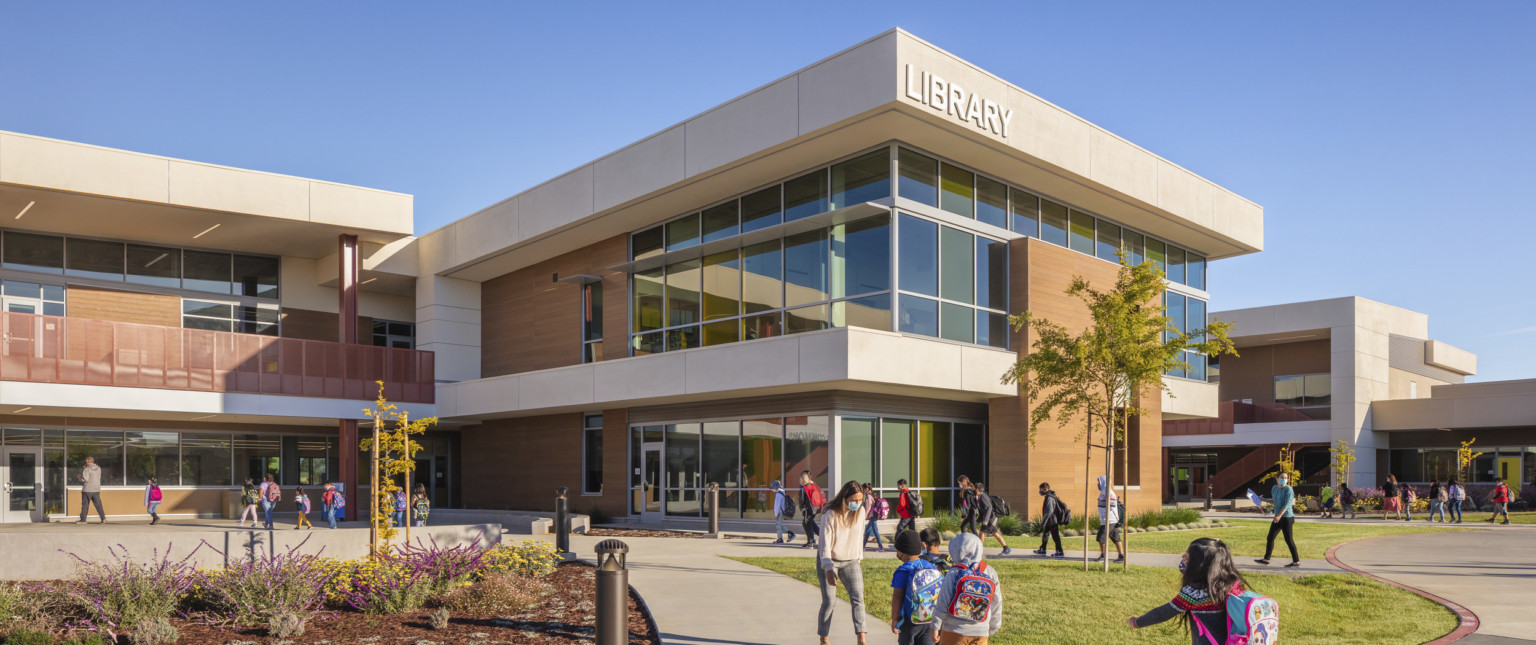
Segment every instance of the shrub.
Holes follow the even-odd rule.
[[[2,642],[6,645],[52,645],[55,641],[54,637],[50,634],[43,631],[17,630],[6,635]]]
[[[536,606],[553,591],[552,585],[543,579],[516,575],[499,574],[490,576],[470,587],[459,589],[447,595],[442,601],[444,608],[463,614],[486,616],[490,615],[499,616],[514,614]]]
[[[180,637],[179,631],[165,618],[152,618],[140,622],[135,629],[130,638],[131,645],[162,645],[176,642]]]
[[[188,562],[202,545],[180,560],[171,560],[169,545],[164,556],[157,549],[152,558],[144,561],[130,560],[127,549],[119,545],[115,548],[109,547],[110,563],[95,563],[71,554],[79,563],[74,574],[56,590],[81,607],[86,616],[85,625],[113,633],[120,629],[130,628],[145,620],[168,617],[176,610],[200,576]]]
[[[502,544],[486,551],[482,555],[480,577],[487,577],[500,574],[511,574],[529,577],[540,577],[552,574],[562,558],[551,543],[540,540],[532,540],[511,544]]]
[[[444,630],[448,628],[451,615],[447,608],[439,608],[429,614],[429,622],[433,630]]]
[[[929,527],[941,533],[958,533],[961,528],[961,519],[958,515],[951,511],[942,511],[934,514],[933,519]]]
[[[304,617],[294,614],[284,614],[272,615],[267,625],[268,636],[280,639],[288,639],[304,635],[306,622]]]
[[[356,609],[368,613],[398,613],[418,609],[427,602],[456,588],[467,586],[486,571],[485,553],[475,543],[443,549],[434,543],[430,546],[405,547],[393,553],[386,553],[373,560],[343,563],[337,577],[341,583],[328,587],[327,594]]]
[[[997,527],[1001,533],[1007,536],[1019,536],[1025,533],[1027,522],[1022,519],[1016,514],[1011,514],[997,518]]]
[[[64,641],[59,645],[109,645],[103,637],[99,633],[91,632],[80,635],[76,635]]]
[[[307,619],[322,609],[325,598],[323,592],[333,573],[324,560],[317,555],[302,554],[297,551],[307,543],[307,539],[284,553],[239,560],[222,569],[203,571],[191,599],[192,605],[203,609],[218,618],[244,626],[266,625],[275,615],[290,614]]]

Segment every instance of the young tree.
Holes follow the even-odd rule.
[[[1480,452],[1473,452],[1471,446],[1475,443],[1476,439],[1475,437],[1469,440],[1461,442],[1457,452],[1458,473],[1458,477],[1464,485],[1470,478],[1470,467],[1473,461],[1484,453]]]
[[[1262,483],[1276,478],[1282,473],[1288,476],[1293,485],[1301,484],[1301,473],[1294,466],[1296,454],[1292,448],[1292,444],[1289,443],[1280,450],[1280,456],[1274,464],[1275,469],[1263,475],[1258,481]]]
[[[393,494],[402,489],[394,483],[397,476],[403,478],[406,495],[410,496],[411,476],[415,468],[414,456],[423,448],[410,437],[421,434],[438,422],[437,416],[411,421],[409,412],[401,410],[386,400],[383,381],[377,381],[379,392],[374,406],[363,411],[374,419],[373,437],[362,440],[361,447],[372,455],[370,466],[372,491],[371,510],[370,554],[377,555],[380,543],[387,544],[398,532],[390,526],[390,513],[380,513],[381,507],[393,509]],[[405,541],[409,544],[410,510],[408,501],[404,525]]]
[[[1356,460],[1355,452],[1351,444],[1339,439],[1336,446],[1329,448],[1332,456],[1332,467],[1335,480],[1341,484],[1348,485],[1352,465]]]
[[[1075,275],[1066,293],[1085,303],[1092,323],[1077,332],[1027,311],[1009,318],[1013,329],[1030,331],[1034,337],[1029,350],[1002,378],[1005,383],[1018,383],[1021,396],[1031,403],[1027,437],[1033,445],[1039,425],[1053,419],[1064,427],[1081,415],[1087,419],[1077,438],[1085,441],[1088,461],[1094,447],[1104,448],[1106,491],[1114,488],[1113,455],[1116,440],[1124,440],[1127,418],[1144,413],[1138,404],[1142,397],[1168,390],[1163,378],[1166,372],[1190,367],[1182,358],[1186,350],[1213,356],[1236,353],[1228,334],[1231,324],[1215,320],[1203,328],[1180,331],[1165,314],[1161,298],[1166,286],[1163,270],[1151,261],[1131,266],[1123,249],[1119,252],[1120,266],[1113,288],[1102,289]],[[1084,570],[1088,567],[1088,537],[1084,531]],[[1102,447],[1092,444],[1096,429],[1104,439]],[[1085,480],[1085,517],[1091,505]]]

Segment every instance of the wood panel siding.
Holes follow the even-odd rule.
[[[1075,509],[1082,507],[1085,490],[1096,496],[1093,484],[1104,469],[1101,449],[1085,464],[1085,420],[1080,417],[1065,425],[1052,420],[1037,426],[1033,445],[1028,441],[1029,402],[1020,397],[1001,397],[990,400],[989,490],[1006,498],[1028,501],[1031,517],[1039,512],[1035,504],[1037,487],[1042,482],[1050,483],[1060,498]],[[1010,314],[1026,310],[1071,329],[1080,329],[1092,322],[1082,302],[1064,293],[1075,276],[1082,276],[1097,285],[1111,285],[1117,276],[1117,265],[1028,237],[1010,242]],[[1139,479],[1140,488],[1131,490],[1126,505],[1131,513],[1159,508],[1162,497],[1162,478],[1140,475],[1161,472],[1161,396],[1155,392],[1142,398],[1140,406],[1146,411],[1131,437],[1129,454],[1135,462],[1133,484]],[[1021,354],[1036,340],[1032,330],[1011,331],[1010,345]],[[1117,483],[1125,472],[1119,465],[1115,468]],[[1094,509],[1080,509],[1079,516]]]
[[[564,486],[571,490],[573,509],[579,506],[581,483],[582,414],[571,413],[512,419],[486,421],[478,426],[464,429],[461,434],[462,455],[460,467],[464,507],[473,508],[553,511],[555,486]]]
[[[482,376],[489,377],[572,365],[581,363],[581,289],[576,283],[553,281],[553,276],[592,275],[602,277],[604,314],[603,329],[603,358],[610,359],[627,356],[628,279],[626,274],[610,271],[606,268],[627,261],[628,235],[619,235],[595,244],[484,282],[482,286]]]
[[[1229,355],[1220,357],[1221,375],[1219,394],[1221,401],[1250,400],[1254,403],[1274,403],[1274,376],[1326,373],[1331,372],[1330,339],[1321,339],[1283,344],[1238,348],[1239,357]]]
[[[67,287],[67,314],[71,317],[86,318],[119,322],[176,327],[182,327],[181,299],[175,296],[75,285]]]
[[[837,390],[719,400],[634,408],[628,411],[630,423],[654,423],[785,416],[812,413],[846,413],[911,418],[965,419],[982,420],[989,416],[986,404],[895,395]]]
[[[281,311],[281,333],[283,337],[332,342],[338,342],[338,313],[284,307]],[[364,316],[358,316],[358,344],[370,345],[372,341],[372,318]]]

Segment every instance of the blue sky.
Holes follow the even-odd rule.
[[[1069,3],[1059,2],[563,3],[7,3],[0,21],[0,129],[413,193],[420,233],[477,210],[896,25],[1265,206],[1266,250],[1211,266],[1214,310],[1355,294],[1428,314],[1432,336],[1480,354],[1480,380],[1536,377],[1536,299],[1531,243],[1536,237],[1536,37],[1536,3]]]

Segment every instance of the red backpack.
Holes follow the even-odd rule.
[[[818,512],[826,502],[823,491],[814,483],[810,483],[802,486],[802,492],[809,501],[809,505],[812,512]]]
[[[988,567],[984,562],[978,562],[972,567],[957,565],[949,571],[949,575],[958,575],[959,579],[955,584],[952,598],[947,611],[958,620],[978,624],[988,622],[997,603],[997,581],[987,575]]]

